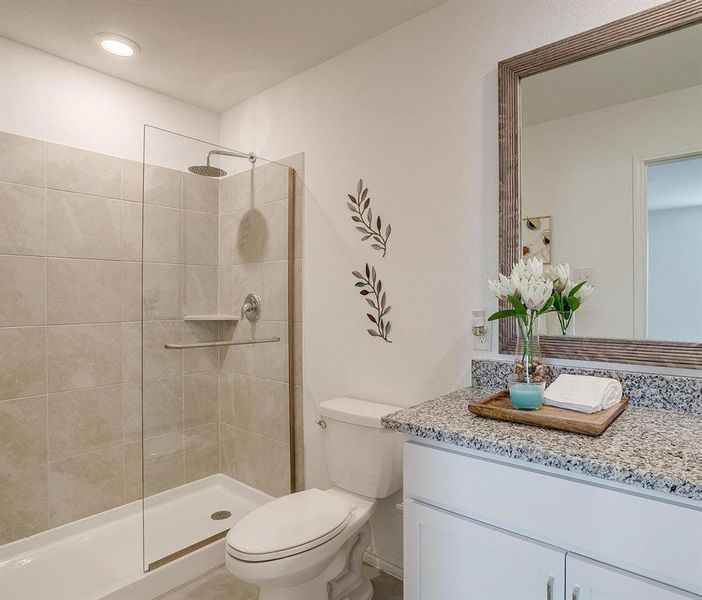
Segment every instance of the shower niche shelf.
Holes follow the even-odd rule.
[[[184,321],[240,321],[240,315],[224,314],[207,314],[205,315],[187,315],[183,317]]]

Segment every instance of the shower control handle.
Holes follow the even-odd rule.
[[[241,316],[242,320],[245,318],[251,322],[255,322],[259,320],[261,313],[262,300],[257,294],[249,293],[246,297],[241,309]]]

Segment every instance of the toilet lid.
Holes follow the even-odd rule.
[[[347,525],[352,509],[351,503],[344,497],[317,489],[310,489],[273,500],[254,510],[232,527],[227,536],[228,551],[234,557],[248,561],[261,561],[290,556],[318,546],[337,535]]]

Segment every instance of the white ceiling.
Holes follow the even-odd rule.
[[[445,1],[435,0],[0,0],[0,35],[159,92],[220,112],[288,78],[351,48]],[[123,59],[106,54],[94,41],[94,35],[100,32],[116,33],[135,40],[143,50],[135,57]]]
[[[526,78],[521,81],[522,109],[523,126],[535,124],[702,84],[702,24],[692,26]]]

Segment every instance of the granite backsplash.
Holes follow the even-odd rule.
[[[702,415],[702,377],[677,376],[635,372],[620,370],[549,365],[547,384],[561,374],[579,374],[613,378],[621,382],[624,394],[628,396],[632,406],[670,410],[698,415]],[[506,388],[514,364],[508,360],[481,359],[472,361],[472,386],[482,388]]]

